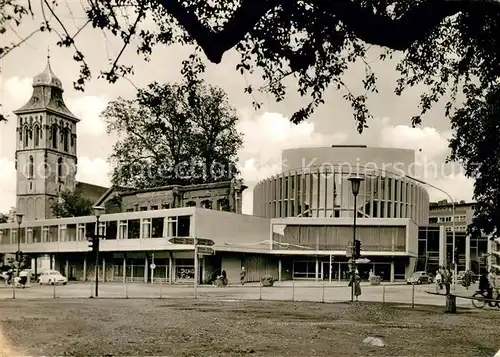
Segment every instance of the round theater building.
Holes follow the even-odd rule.
[[[414,150],[357,146],[332,146],[283,150],[282,156],[283,168],[281,173],[263,180],[255,186],[253,203],[254,215],[269,218],[271,222],[271,245],[273,253],[280,255],[282,278],[331,279],[347,279],[349,269],[346,251],[348,246],[352,246],[354,213],[357,218],[357,239],[361,240],[362,257],[369,259],[370,263],[360,265],[358,269],[362,277],[366,278],[371,270],[385,280],[403,279],[414,270],[418,254],[418,226],[428,224],[429,195],[420,183],[410,177],[415,161]],[[354,176],[363,178],[355,204],[350,179]]]

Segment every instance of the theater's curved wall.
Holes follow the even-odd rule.
[[[299,217],[310,217],[329,218],[352,217],[354,210],[354,199],[348,178],[357,175],[364,177],[357,200],[358,218],[409,218],[419,225],[428,224],[429,195],[423,186],[405,175],[411,175],[414,162],[414,151],[405,149],[361,147],[338,147],[334,146],[284,150],[282,155],[283,173],[261,180],[254,189],[253,209],[256,216],[272,218]]]

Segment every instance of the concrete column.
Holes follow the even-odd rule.
[[[390,282],[394,282],[394,274],[395,270],[394,261],[392,261],[390,265]]]
[[[106,264],[105,257],[103,257],[102,260],[102,276],[101,280],[102,282],[106,282]]]
[[[278,281],[282,281],[282,262],[280,258],[278,261]]]
[[[122,271],[123,279],[123,283],[126,283],[126,271],[127,267],[126,260],[126,256],[124,256],[123,259],[123,273]]]
[[[341,264],[339,261],[338,266],[338,280],[340,283],[341,279]]]
[[[144,283],[147,284],[148,280],[147,282],[148,270],[148,259],[146,255],[145,259],[144,270]]]
[[[64,268],[66,279],[67,277],[69,281],[69,261],[66,257],[65,264],[65,268]]]
[[[445,266],[446,264],[447,255],[446,248],[447,247],[446,240],[446,234],[445,227],[440,225],[439,229],[440,233],[439,234],[439,265],[441,266]]]
[[[316,257],[315,266],[315,281],[318,281],[319,277],[319,262],[318,257]]]
[[[470,246],[470,237],[468,234],[466,237],[465,255],[466,261],[465,270],[470,270],[470,265],[471,261],[470,252],[471,251]]]
[[[173,282],[173,258],[171,257],[169,257],[169,284],[172,284]]]
[[[35,276],[37,276],[38,272],[38,258],[36,255],[33,260],[34,260],[34,266],[33,268]]]
[[[87,280],[87,254],[84,255],[83,266],[83,281],[86,282]]]
[[[205,262],[205,256],[204,256],[200,259],[201,263],[200,265],[202,270],[201,275],[201,284],[203,284],[206,280]]]

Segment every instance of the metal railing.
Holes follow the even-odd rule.
[[[99,284],[99,299],[180,299],[241,300],[305,301],[330,303],[339,302],[345,302],[350,300],[350,288],[347,281],[296,281],[296,280],[277,282],[271,287],[266,287],[259,283],[250,283],[243,285],[236,281],[230,279],[228,287],[216,287],[212,285],[198,285],[196,296],[192,284],[173,285],[158,283],[149,284],[127,283],[105,283]],[[426,290],[436,292],[436,284],[410,285],[403,282],[397,283],[391,283],[383,282],[379,285],[372,285],[364,281],[361,285],[361,293],[359,300],[364,301],[418,305],[445,305],[445,297],[427,294]],[[15,296],[11,286],[0,286],[0,300],[13,299],[78,299],[94,297],[94,282],[85,283],[71,282],[64,286],[58,285],[44,285],[32,284],[23,289],[15,288]],[[467,290],[460,286],[460,294],[472,295],[476,290],[474,286]],[[470,301],[461,300],[456,303],[463,307],[470,307]]]

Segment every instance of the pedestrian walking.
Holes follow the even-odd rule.
[[[241,270],[240,275],[240,279],[241,285],[244,285],[245,280],[246,276],[246,272],[245,267],[242,267]]]

